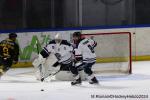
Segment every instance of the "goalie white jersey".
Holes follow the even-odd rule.
[[[87,38],[82,40],[81,40],[79,44],[78,45],[77,49],[79,54],[77,55],[80,55],[81,54],[83,58],[83,62],[90,63],[92,63],[96,61],[96,55],[94,51],[94,47],[95,48],[97,44],[94,40]]]
[[[71,44],[65,40],[62,40],[60,44],[58,44],[54,41],[56,40],[54,40],[50,41],[50,43],[45,47],[44,47],[41,53],[44,57],[45,56],[44,58],[48,56],[49,56],[50,53],[54,54],[58,60],[59,63],[66,64],[70,63],[72,60],[72,54],[73,48]]]

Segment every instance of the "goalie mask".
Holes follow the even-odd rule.
[[[55,42],[58,44],[60,44],[62,40],[62,38],[60,34],[61,33],[57,33],[55,37]]]

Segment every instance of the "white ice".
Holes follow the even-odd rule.
[[[133,72],[131,75],[115,76],[101,76],[97,75],[98,79],[99,79],[100,85],[89,85],[89,83],[85,81],[83,82],[81,86],[72,86],[71,87],[70,82],[62,81],[53,81],[46,83],[47,82],[42,82],[36,81],[36,80],[33,73],[33,68],[18,68],[9,70],[1,79],[0,82],[0,100],[150,100],[150,63],[149,61],[145,61],[143,62],[133,62]],[[128,98],[122,97],[118,98],[112,97],[116,95],[119,96],[125,96]],[[136,98],[128,97],[126,96],[136,96]],[[111,96],[107,98],[102,97],[100,96]],[[41,91],[42,88],[45,91]]]

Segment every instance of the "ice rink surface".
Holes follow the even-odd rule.
[[[150,63],[149,61],[145,61],[143,62],[133,62],[133,74],[129,75],[109,76],[104,76],[96,75],[100,83],[99,85],[90,85],[88,82],[84,81],[81,86],[72,86],[71,87],[70,82],[62,81],[56,81],[52,80],[51,82],[45,83],[47,82],[42,82],[36,81],[36,80],[33,74],[33,68],[18,68],[9,70],[1,79],[0,82],[0,100],[150,100]],[[41,91],[42,88],[45,91]]]

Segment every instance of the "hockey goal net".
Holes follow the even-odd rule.
[[[93,69],[95,73],[117,73],[123,73],[130,74],[132,71],[131,53],[131,33],[129,32],[112,32],[110,33],[101,33],[87,34],[83,34],[84,37],[94,39],[97,43],[97,47],[95,48],[95,52],[97,56],[97,65],[96,63],[93,67]]]

